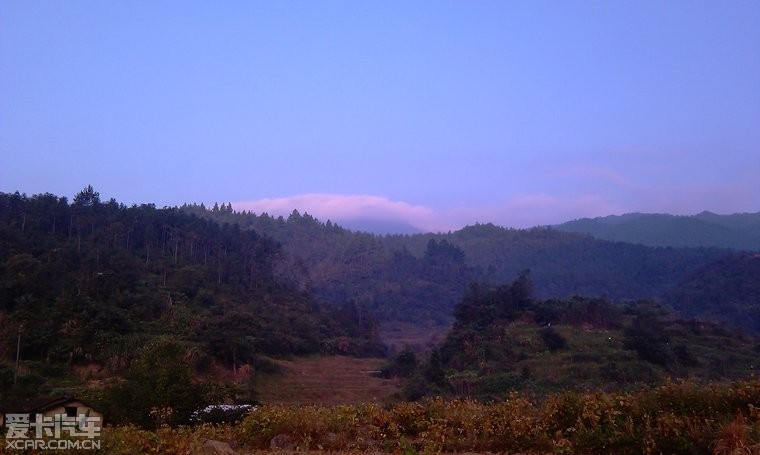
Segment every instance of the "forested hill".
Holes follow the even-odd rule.
[[[664,301],[686,317],[694,317],[707,318],[734,327],[738,327],[760,334],[760,253],[737,253],[704,266],[689,276],[675,288],[668,292]]]
[[[355,304],[322,305],[306,292],[278,277],[276,272],[283,256],[279,243],[252,230],[197,217],[176,209],[158,209],[152,205],[127,207],[112,200],[101,203],[98,193],[88,186],[71,201],[49,194],[31,196],[0,193],[0,369],[15,353],[17,327],[23,326],[22,359],[53,364],[92,362],[112,366],[115,372],[152,339],[169,336],[185,344],[197,362],[207,365],[215,362],[233,368],[253,361],[253,356],[264,354],[275,356],[315,353],[378,354],[383,352],[374,322]]]
[[[405,392],[409,399],[428,394],[447,394],[478,397],[484,399],[503,399],[513,390],[526,390],[540,394],[571,389],[592,390],[616,390],[659,383],[666,378],[717,379],[747,378],[756,374],[758,339],[740,334],[711,323],[680,319],[655,302],[640,299],[619,306],[606,300],[577,297],[560,300],[538,300],[532,297],[530,280],[523,274],[510,285],[490,286],[473,284],[455,308],[456,321],[444,342],[433,351],[428,362],[417,366],[413,353],[403,351],[388,365],[387,373],[410,377]]]
[[[462,249],[466,256],[466,263],[477,269],[482,281],[498,284],[508,282],[523,270],[529,269],[537,298],[563,298],[575,295],[616,299],[631,299],[657,297],[680,281],[689,272],[726,254],[723,250],[700,248],[654,248],[619,242],[602,241],[583,234],[563,232],[547,228],[537,228],[522,230],[504,228],[489,224],[477,224],[449,234],[405,237],[387,240],[406,245],[410,251],[418,252],[426,237],[445,240]]]
[[[659,247],[715,247],[746,251],[760,251],[760,213],[751,213],[727,215],[719,215],[709,212],[704,212],[691,216],[678,216],[663,214],[652,214],[634,213],[618,216],[610,216],[591,219],[587,218],[567,222],[553,227],[562,231],[588,233],[599,239],[627,242]]]
[[[286,258],[278,269],[280,276],[303,289],[311,290],[321,298],[331,302],[352,301],[371,310],[381,321],[402,320],[418,323],[448,324],[452,309],[468,282],[477,278],[476,270],[465,263],[465,256],[461,249],[442,240],[430,242],[417,236],[425,243],[421,254],[413,255],[402,245],[391,244],[388,239],[367,233],[350,231],[328,221],[322,222],[311,216],[294,211],[288,218],[233,212],[230,205],[208,209],[198,205],[182,206],[185,211],[223,223],[238,223],[243,230],[253,229],[281,242]]]
[[[288,258],[283,272],[289,279],[329,301],[355,300],[372,309],[382,321],[405,320],[417,323],[432,320],[450,322],[453,309],[471,280],[497,284],[511,281],[521,271],[529,269],[537,298],[564,298],[577,295],[615,299],[632,299],[661,296],[699,268],[726,255],[726,250],[698,248],[658,248],[596,239],[588,235],[543,228],[524,230],[507,229],[489,224],[477,224],[452,233],[381,236],[352,232],[330,222],[322,222],[309,215],[294,211],[288,218],[234,212],[229,204],[208,209],[196,204],[182,207],[186,211],[224,223],[239,223],[242,229],[254,229],[280,241]]]

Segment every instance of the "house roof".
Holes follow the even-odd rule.
[[[27,413],[43,412],[49,409],[65,405],[67,403],[75,401],[83,404],[91,408],[96,409],[88,403],[75,397],[57,397],[42,396],[38,397],[18,398],[7,400],[0,405],[0,408],[6,412]]]

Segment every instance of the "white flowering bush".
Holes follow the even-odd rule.
[[[190,419],[192,423],[196,424],[211,423],[215,424],[228,423],[234,423],[241,420],[257,407],[249,404],[241,404],[237,405],[231,404],[218,404],[216,405],[209,405],[192,413]]]

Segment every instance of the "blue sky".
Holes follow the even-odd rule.
[[[323,1],[119,2],[6,0],[0,3],[0,191],[49,192],[70,197],[89,183],[104,197],[130,203],[153,202],[160,206],[196,202],[231,201],[236,208],[285,214],[296,208],[324,219],[383,218],[406,221],[424,230],[448,230],[479,222],[521,227],[633,211],[691,214],[706,210],[722,213],[760,212],[760,2],[643,1],[631,2],[455,1]]]

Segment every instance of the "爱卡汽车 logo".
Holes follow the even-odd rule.
[[[64,414],[55,414],[51,416],[36,414],[33,421],[30,414],[16,413],[7,413],[4,420],[6,432],[5,437],[6,444],[5,449],[25,450],[70,449],[100,449],[100,433],[102,426],[101,417],[80,414],[75,417]]]

